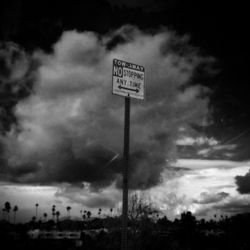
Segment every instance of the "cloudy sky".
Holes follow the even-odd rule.
[[[46,212],[50,215],[52,204],[66,216],[66,206],[72,206],[72,215],[80,217],[80,210],[91,210],[95,215],[100,207],[107,212],[112,208],[120,214],[122,169],[124,97],[111,95],[112,60],[116,58],[145,66],[146,75],[146,97],[144,101],[131,100],[130,164],[129,177],[131,193],[138,192],[171,219],[188,209],[201,218],[211,218],[215,213],[228,215],[247,212],[250,207],[250,166],[248,144],[250,138],[247,84],[249,77],[246,72],[246,55],[248,51],[245,38],[246,20],[243,7],[232,6],[228,3],[221,5],[206,1],[201,5],[198,0],[188,4],[183,1],[104,1],[52,1],[38,1],[35,6],[32,1],[11,0],[1,3],[0,78],[0,200],[2,208],[6,201],[19,206],[19,221],[29,220],[35,213],[35,204],[39,202],[39,216]],[[237,14],[241,14],[240,18],[234,19]]]

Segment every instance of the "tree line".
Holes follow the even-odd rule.
[[[242,250],[250,249],[250,240],[248,230],[250,223],[250,214],[238,214],[233,216],[215,215],[211,220],[198,219],[189,211],[183,212],[180,217],[170,221],[165,215],[161,215],[157,209],[151,204],[147,203],[142,199],[136,195],[131,197],[129,205],[128,222],[128,245],[130,250],[162,250],[212,250],[233,250],[237,249]],[[102,216],[102,208],[97,209],[97,216],[92,216],[91,212],[86,210],[80,210],[80,216],[79,220],[70,220],[70,206],[65,207],[68,219],[60,220],[56,218],[57,210],[55,204],[51,208],[51,218],[44,212],[44,220],[40,221],[35,219],[25,224],[19,225],[14,223],[14,216],[13,223],[9,223],[9,227],[0,223],[0,235],[6,235],[5,239],[8,239],[6,231],[24,231],[37,229],[39,230],[80,231],[82,239],[84,243],[83,249],[93,250],[97,249],[112,250],[120,249],[121,237],[121,214],[113,214],[113,209],[110,209],[110,213],[106,216]],[[9,202],[6,202],[4,207],[6,211],[6,221],[7,221],[11,207]],[[34,213],[38,215],[39,204],[36,203]],[[67,249],[62,241],[59,249]],[[91,230],[96,230],[96,234],[90,234]],[[41,244],[41,241],[36,241],[37,243]],[[14,215],[14,206],[12,210]]]

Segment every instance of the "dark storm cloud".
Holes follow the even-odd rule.
[[[24,183],[39,183],[44,184],[66,182],[78,185],[82,182],[88,182],[93,187],[105,187],[116,181],[119,187],[121,172],[121,162],[123,139],[123,97],[111,96],[111,67],[113,58],[118,58],[142,65],[146,68],[147,90],[146,102],[132,101],[131,114],[131,159],[130,184],[132,188],[147,188],[157,184],[161,179],[161,174],[164,169],[169,166],[176,156],[175,142],[180,128],[190,123],[200,123],[203,117],[207,115],[207,98],[200,98],[205,89],[198,85],[182,87],[190,82],[195,72],[195,68],[202,63],[211,63],[211,58],[200,57],[197,50],[188,45],[188,37],[179,37],[165,29],[152,33],[146,33],[132,26],[126,26],[103,37],[99,36],[92,32],[81,33],[74,31],[64,32],[59,40],[53,47],[53,53],[49,54],[39,51],[34,52],[32,58],[40,63],[37,72],[32,95],[17,104],[15,110],[19,126],[12,126],[11,131],[1,138],[3,152],[7,165],[4,175],[8,180]],[[123,36],[124,42],[107,49],[107,45],[118,33]],[[178,53],[180,48],[183,42],[185,53]]]
[[[92,30],[103,33],[107,32],[110,28],[112,21],[112,12],[110,5],[104,0],[86,0],[82,1],[78,0],[71,1],[67,0],[62,1],[56,0],[52,1],[48,0],[38,0],[35,2],[31,0],[2,0],[0,11],[0,39],[8,41],[14,41],[22,45],[29,50],[39,47],[47,50],[51,50],[51,46],[65,30],[77,29],[80,30]]]
[[[217,209],[224,213],[232,214],[243,213],[249,213],[250,205],[250,201],[249,203],[248,199],[234,199],[229,202],[223,204],[217,205],[216,204],[215,209]]]
[[[201,217],[214,217],[215,214],[227,215],[231,216],[237,214],[248,213],[250,208],[249,197],[232,197],[228,195],[226,198],[213,204],[208,203],[206,204],[201,204],[205,206],[202,206],[196,210],[195,215]]]
[[[204,192],[200,194],[200,199],[196,200],[194,200],[194,203],[201,204],[207,204],[219,202],[223,200],[229,196],[229,194],[225,192],[220,192],[215,194],[211,193]]]
[[[171,1],[159,0],[135,0],[137,1],[131,0],[107,0],[111,5],[112,6],[122,7],[124,8],[125,6],[131,8],[139,8],[143,10],[143,11],[152,12],[158,12],[167,7],[172,8],[174,7],[179,0],[174,1],[170,0]]]
[[[66,198],[69,202],[74,203],[81,204],[85,207],[92,208],[113,208],[117,206],[117,202],[121,199],[121,194],[115,189],[111,187],[105,190],[99,190],[97,193],[93,190],[89,190],[89,188],[88,184],[83,186],[81,187],[83,188],[79,188],[75,186],[67,185],[65,187],[61,187],[56,193],[55,196],[61,198],[61,197]]]
[[[10,129],[12,123],[16,122],[16,118],[14,114],[14,109],[19,100],[25,98],[31,94],[33,82],[35,78],[34,72],[35,72],[37,66],[35,60],[33,60],[16,44],[9,42],[4,43],[0,42],[0,133],[4,133]]]
[[[247,175],[241,176],[236,176],[235,178],[237,186],[237,189],[239,193],[244,194],[249,194],[250,192],[250,169],[249,172],[245,174]]]
[[[81,156],[77,157],[73,154],[71,146],[65,146],[69,142],[61,141],[63,146],[57,145],[56,150],[52,150],[40,163],[38,155],[31,156],[27,161],[21,164],[9,162],[6,178],[10,181],[21,183],[37,184],[38,183],[42,184],[65,183],[73,183],[77,186],[82,186],[83,181],[91,183],[95,187],[97,188],[110,185],[121,171],[120,170],[120,159],[110,163],[110,161],[113,157],[114,153],[107,150],[107,149],[96,146],[87,146]],[[53,153],[53,156],[48,155]]]

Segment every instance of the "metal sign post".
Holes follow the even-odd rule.
[[[125,114],[124,121],[125,119],[124,130],[124,149],[123,156],[124,160],[123,173],[123,194],[122,215],[122,245],[121,249],[123,250],[127,250],[127,234],[128,214],[128,178],[129,158],[129,145],[130,125],[130,98],[126,97],[125,98]]]
[[[130,125],[130,98],[133,98],[142,100],[144,99],[145,85],[144,79],[145,77],[145,71],[144,67],[131,63],[116,59],[114,59],[113,62],[112,88],[112,93],[118,95],[125,97],[125,106],[124,129],[124,135],[123,170],[123,192],[122,215],[122,235],[121,250],[128,250],[127,223],[128,225],[128,180],[129,158],[129,147]]]

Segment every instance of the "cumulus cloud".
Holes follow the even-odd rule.
[[[113,58],[117,58],[144,66],[146,70],[146,101],[132,101],[131,114],[131,167],[129,172],[131,188],[146,188],[156,185],[161,179],[161,172],[171,164],[171,160],[175,159],[175,143],[179,128],[187,124],[200,122],[207,113],[207,99],[201,97],[205,89],[198,85],[190,85],[196,68],[202,63],[211,62],[211,60],[200,56],[197,51],[189,45],[187,37],[180,37],[165,29],[153,33],[146,33],[132,26],[126,26],[102,37],[92,32],[86,32],[68,31],[63,33],[60,39],[54,46],[51,55],[37,50],[32,57],[39,62],[34,83],[33,93],[16,105],[15,114],[18,120],[19,127],[13,126],[11,131],[5,136],[0,137],[3,148],[3,157],[7,161],[5,171],[1,173],[2,179],[23,183],[38,183],[43,184],[64,182],[78,184],[84,181],[97,188],[108,186],[115,182],[120,186],[122,160],[124,101],[122,97],[111,95],[111,82],[112,62]],[[112,43],[116,36],[122,36],[123,42],[118,44]]]

